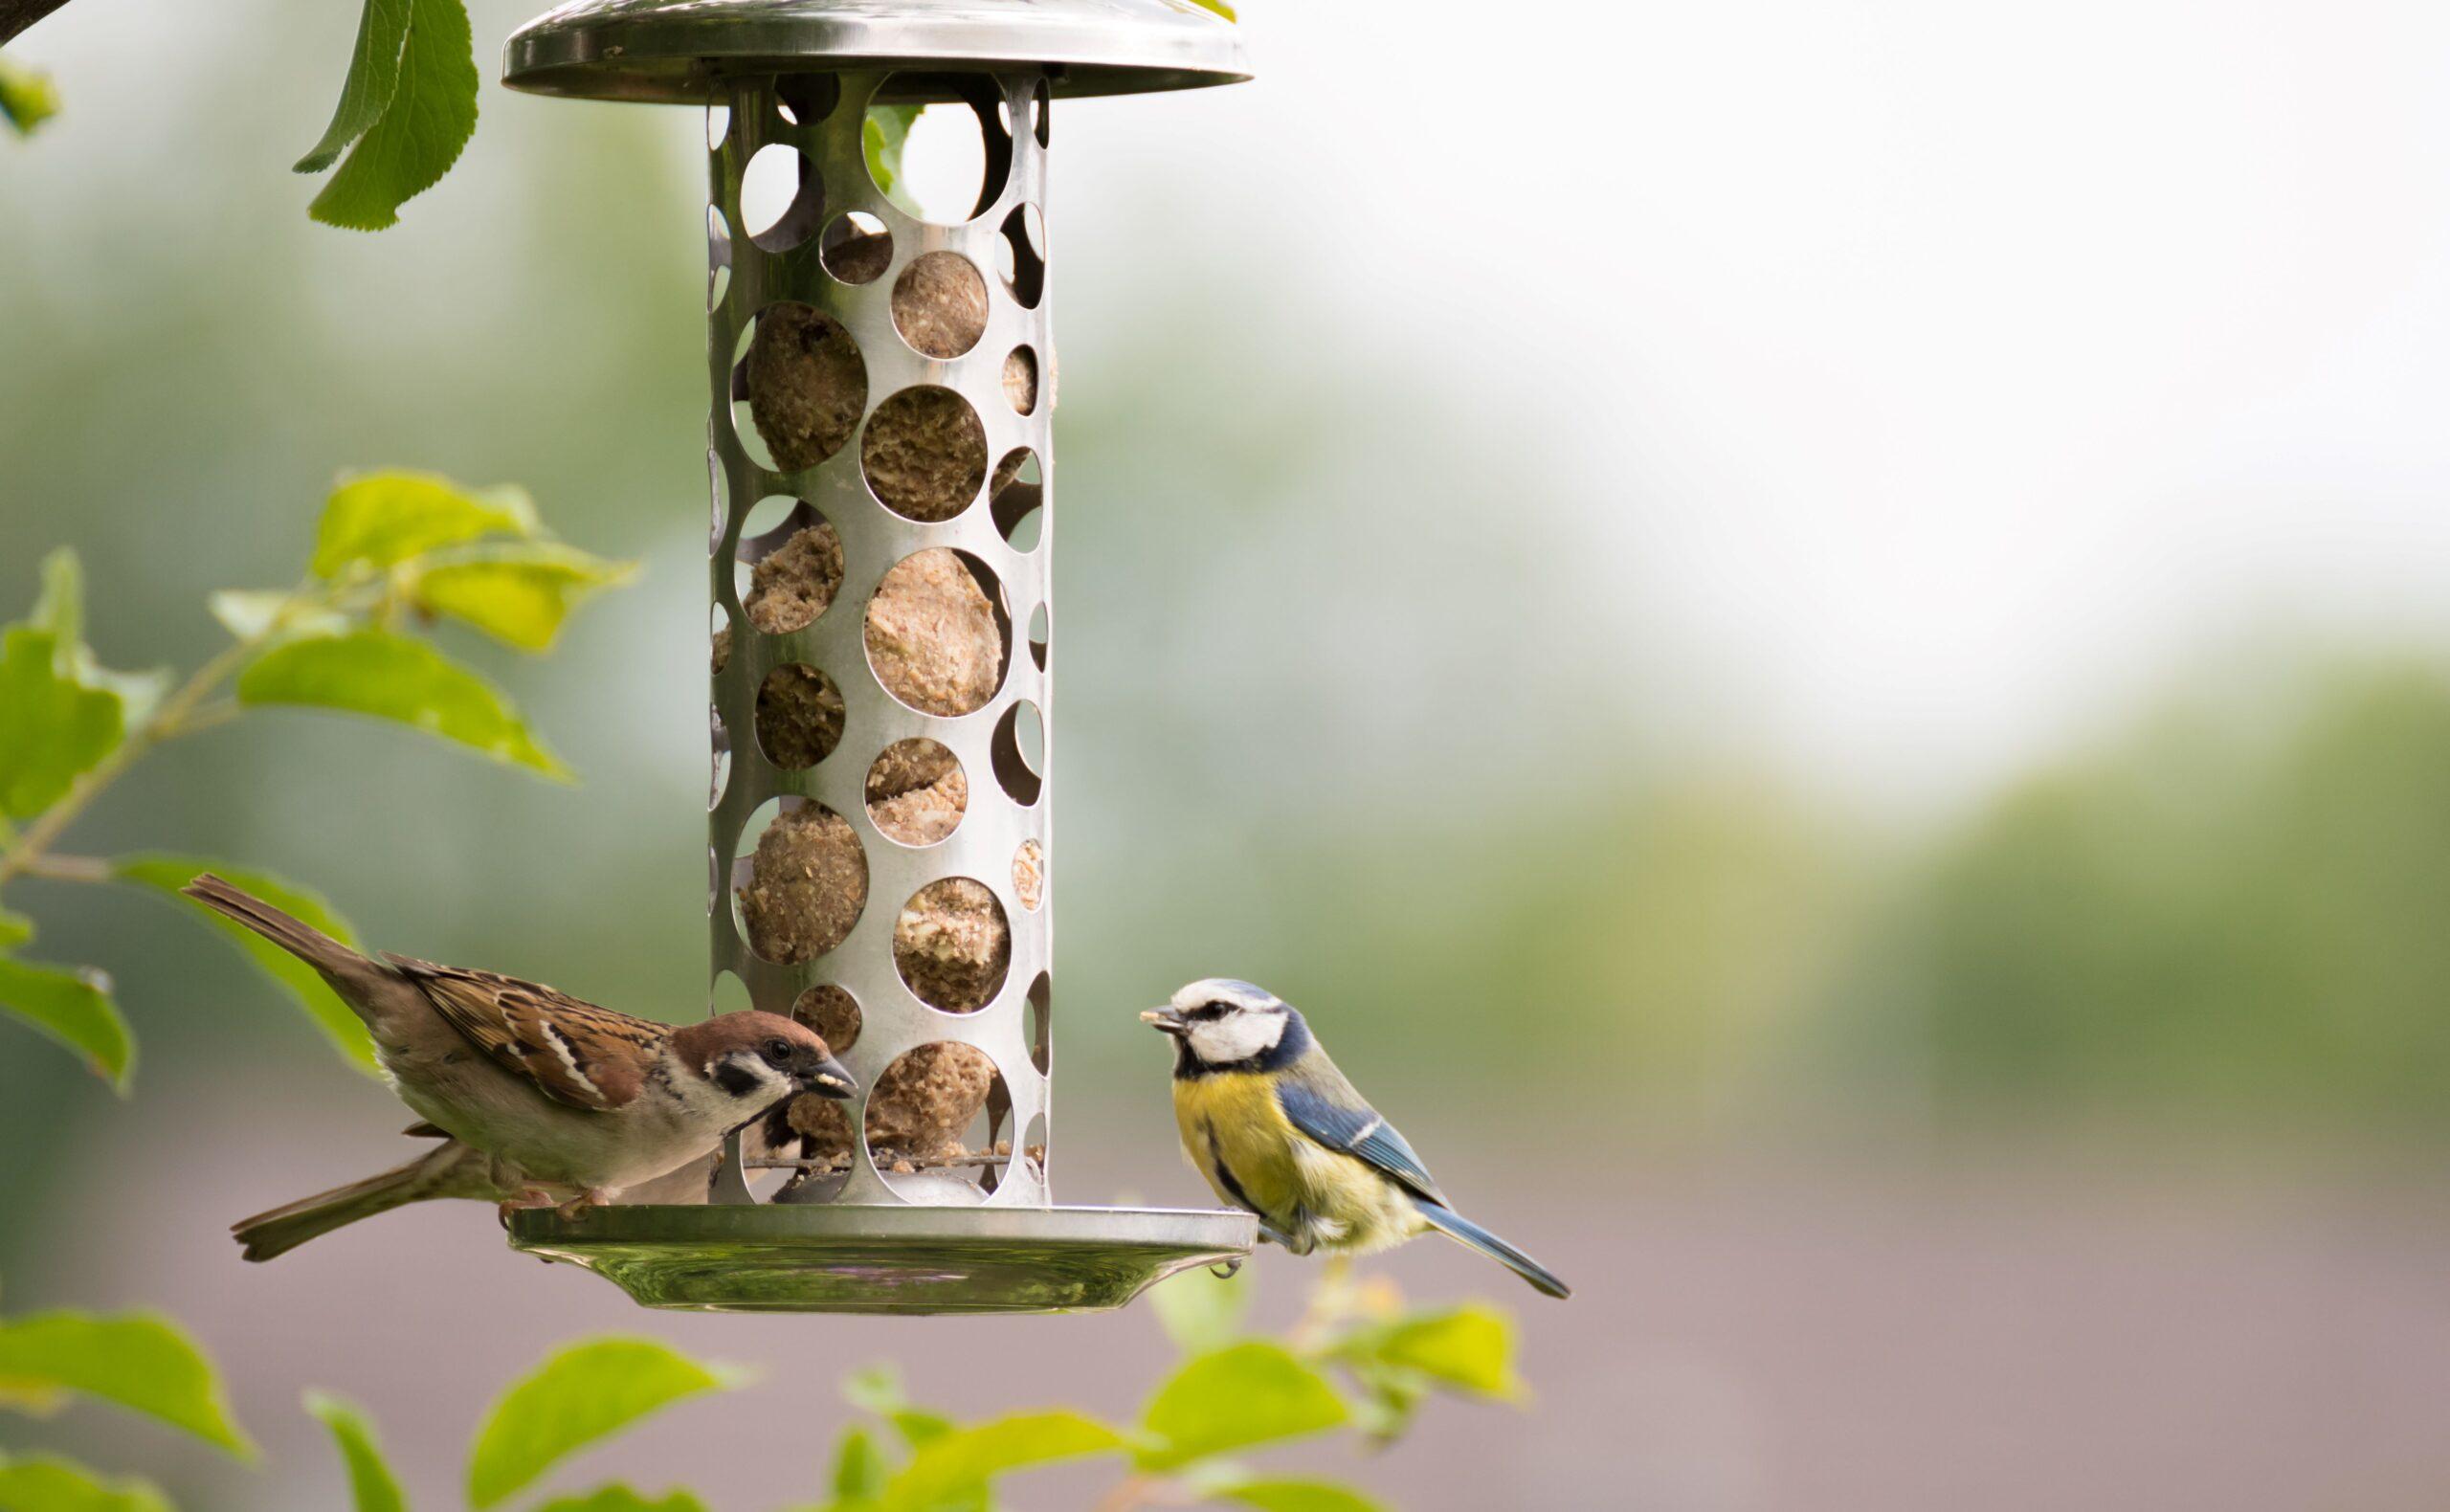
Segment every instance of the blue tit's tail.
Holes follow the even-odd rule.
[[[1434,1227],[1463,1245],[1499,1261],[1545,1295],[1563,1300],[1570,1295],[1568,1285],[1536,1260],[1500,1237],[1447,1208],[1417,1198],[1414,1203],[1421,1215]]]

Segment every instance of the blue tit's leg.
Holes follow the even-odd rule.
[[[1258,1234],[1262,1242],[1274,1243],[1296,1255],[1306,1254],[1306,1250],[1296,1236],[1273,1225],[1262,1216],[1258,1222]]]

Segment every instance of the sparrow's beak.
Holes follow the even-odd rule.
[[[1166,1007],[1144,1012],[1139,1015],[1141,1021],[1168,1034],[1178,1036],[1188,1033],[1190,1025],[1180,1012],[1170,1007]]]
[[[831,1100],[850,1100],[858,1090],[855,1078],[835,1057],[826,1055],[802,1074],[801,1080],[806,1091]]]

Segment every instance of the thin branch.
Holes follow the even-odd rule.
[[[52,854],[43,854],[28,857],[23,864],[24,875],[53,879],[88,883],[101,883],[113,880],[117,875],[110,861],[98,857]]]
[[[66,4],[68,0],[0,0],[0,45],[6,45],[32,26]]]

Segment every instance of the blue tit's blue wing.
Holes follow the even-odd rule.
[[[1280,1106],[1296,1128],[1321,1145],[1362,1160],[1416,1195],[1442,1206],[1447,1201],[1432,1175],[1401,1133],[1367,1103],[1343,1077],[1330,1069],[1325,1076],[1291,1075],[1280,1079],[1276,1087]]]

